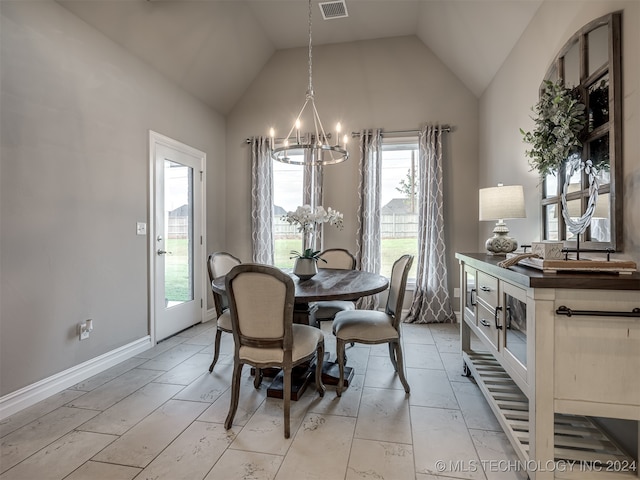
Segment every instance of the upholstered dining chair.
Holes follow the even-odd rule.
[[[212,290],[217,319],[217,328],[214,346],[214,353],[213,360],[209,368],[209,372],[212,372],[219,357],[219,353],[222,333],[231,333],[231,320],[228,308],[228,301],[227,297]],[[207,264],[210,283],[212,284],[215,279],[225,275],[235,266],[241,263],[239,259],[231,254],[226,252],[214,252],[208,256]]]
[[[276,366],[283,370],[284,438],[290,438],[290,428],[291,376],[293,367],[316,358],[315,384],[319,395],[323,397],[325,389],[321,376],[324,353],[324,337],[322,331],[312,326],[293,323],[293,314],[295,294],[294,282],[288,274],[273,266],[253,263],[244,263],[233,268],[226,276],[225,287],[228,296],[234,340],[234,366],[233,370],[231,404],[225,423],[225,429],[231,428],[239,400],[241,375],[243,366],[247,364],[254,366],[257,370]]]
[[[341,248],[332,248],[323,251],[320,256],[326,262],[318,261],[318,268],[336,269],[353,270],[356,265],[356,260],[355,256],[345,249]],[[319,301],[314,303],[315,309],[314,318],[318,321],[332,320],[338,312],[343,311],[354,310],[355,306],[354,302],[341,300],[328,300],[326,301]]]
[[[353,343],[374,344],[388,343],[390,358],[394,368],[398,375],[406,393],[410,393],[410,387],[405,377],[401,341],[401,329],[400,325],[402,309],[406,288],[408,274],[413,261],[413,255],[403,255],[393,264],[387,301],[384,312],[375,310],[360,310],[346,311],[337,313],[333,322],[333,332],[337,340],[336,347],[339,370],[339,379],[336,390],[337,396],[341,396],[344,378],[345,350],[345,343],[349,342]]]

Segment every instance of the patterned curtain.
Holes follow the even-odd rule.
[[[357,250],[356,254],[357,262],[361,270],[376,273],[380,273],[381,261],[380,205],[380,196],[382,149],[382,136],[380,128],[373,131],[361,131],[360,139],[359,182],[358,189],[359,197],[357,238]],[[361,309],[376,309],[378,305],[378,297],[374,295],[362,298],[357,303],[357,307]]]
[[[451,307],[447,282],[446,254],[444,234],[442,174],[442,129],[437,126],[429,126],[423,128],[419,135],[419,159],[420,163],[419,194],[420,201],[419,210],[418,248],[416,289],[411,309],[405,322],[426,323],[455,322],[455,316]]]
[[[251,192],[252,262],[273,265],[274,261],[273,218],[273,172],[270,146],[268,137],[253,137],[251,141],[251,171],[252,175]]]

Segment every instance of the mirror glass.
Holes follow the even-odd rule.
[[[591,132],[609,122],[609,75],[605,75],[588,87],[588,131]]]
[[[544,193],[545,197],[550,197],[558,195],[558,183],[556,175],[548,175],[544,183]]]
[[[594,213],[592,217],[591,226],[591,237],[594,241],[607,242],[611,240],[610,204],[610,195],[607,193],[598,196]]]
[[[545,207],[545,213],[546,223],[545,230],[547,233],[547,239],[553,241],[559,241],[558,228],[559,222],[557,212],[557,204],[552,204]]]
[[[564,57],[564,82],[565,86],[572,88],[580,84],[580,69],[579,46],[577,39],[571,46]]]
[[[591,75],[603,66],[607,64],[608,60],[608,25],[603,25],[588,33],[587,37],[588,45],[588,53],[589,75]]]

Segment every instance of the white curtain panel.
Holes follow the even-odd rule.
[[[420,163],[419,194],[420,198],[419,213],[417,273],[416,288],[412,305],[406,322],[425,323],[434,323],[455,322],[455,316],[451,307],[448,289],[443,215],[442,158],[442,128],[438,126],[427,126],[422,129],[419,135],[419,159]]]
[[[251,141],[251,170],[252,174],[251,193],[252,204],[251,213],[252,235],[252,258],[253,262],[272,265],[274,264],[273,217],[273,172],[270,146],[268,137],[253,137]]]
[[[382,134],[380,128],[373,131],[361,131],[360,136],[359,183],[358,189],[359,199],[357,237],[357,248],[356,257],[360,270],[376,273],[380,273],[381,261],[380,203],[380,195],[382,151]],[[357,309],[376,309],[378,305],[378,297],[374,295],[362,298],[357,303]]]

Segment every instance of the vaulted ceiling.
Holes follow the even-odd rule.
[[[55,0],[60,4],[220,113],[227,115],[275,50],[307,46],[308,42],[308,3],[303,0]],[[417,35],[476,96],[480,96],[491,80],[541,4],[543,0],[345,0],[349,17],[323,20],[317,0],[313,0],[313,45],[347,42],[395,36]]]

